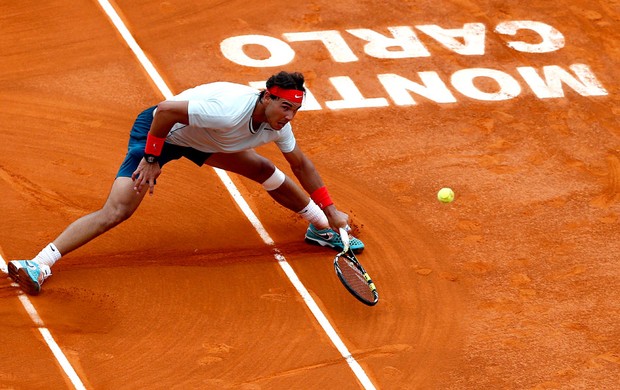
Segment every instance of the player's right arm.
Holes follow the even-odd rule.
[[[189,121],[188,107],[189,103],[188,101],[175,101],[167,100],[157,105],[154,117],[149,133],[153,136],[165,139],[173,126],[177,123],[188,125]]]
[[[158,104],[147,138],[147,144],[145,150],[145,158],[142,159],[139,165],[132,175],[134,182],[134,189],[140,194],[145,184],[149,186],[149,193],[152,195],[154,191],[155,180],[161,174],[161,169],[156,159],[161,153],[165,139],[172,128],[176,123],[189,124],[188,101],[175,101],[167,100]]]

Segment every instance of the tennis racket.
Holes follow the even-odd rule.
[[[337,276],[345,287],[353,296],[366,305],[373,306],[378,302],[378,293],[376,287],[368,274],[357,259],[350,247],[350,241],[346,229],[340,228],[340,233],[344,248],[343,251],[336,255],[334,261],[334,265]]]

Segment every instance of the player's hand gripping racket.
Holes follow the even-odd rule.
[[[368,274],[359,262],[350,247],[350,241],[346,229],[340,228],[339,231],[344,248],[334,259],[334,265],[337,276],[350,293],[363,303],[370,306],[374,306],[378,301],[378,294],[375,286]]]

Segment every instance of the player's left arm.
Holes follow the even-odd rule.
[[[324,185],[324,183],[315,167],[313,163],[301,150],[297,144],[292,151],[287,153],[283,153],[293,172],[306,192],[310,194]]]
[[[320,175],[316,169],[313,162],[305,155],[298,145],[295,145],[294,149],[290,152],[283,154],[290,166],[294,174],[306,192],[312,196],[317,190],[324,189],[325,185]],[[331,226],[336,229],[343,228],[348,225],[349,219],[347,214],[338,210],[333,203],[323,208]]]

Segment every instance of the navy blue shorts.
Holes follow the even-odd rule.
[[[127,154],[118,172],[116,177],[131,177],[138,166],[144,155],[144,151],[147,137],[153,118],[153,112],[157,106],[153,106],[140,113],[135,121],[131,130]],[[187,158],[199,166],[202,166],[206,160],[212,153],[203,152],[190,147],[179,146],[168,143],[164,143],[161,154],[158,159],[158,164],[162,167],[171,160],[176,160],[182,157]]]

